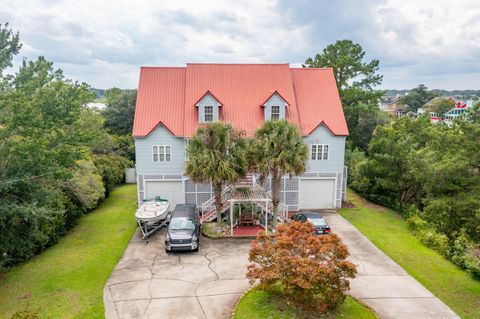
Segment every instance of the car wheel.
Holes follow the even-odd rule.
[[[199,247],[197,245],[197,248],[192,250],[194,252],[198,252],[199,251]]]
[[[171,250],[165,249],[165,251],[167,254],[171,252]]]

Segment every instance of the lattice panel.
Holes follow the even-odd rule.
[[[150,180],[161,180],[163,179],[163,175],[144,175],[144,178]]]
[[[144,178],[150,180],[163,180],[167,179],[174,180],[180,180],[182,179],[182,175],[176,174],[166,174],[164,175],[144,175]]]
[[[212,190],[210,185],[208,184],[197,184],[197,192],[211,192]]]
[[[288,178],[286,179],[285,180],[285,191],[298,191],[299,187],[299,179],[297,178]]]
[[[298,205],[298,192],[286,192],[285,195],[285,202],[283,202],[287,205]]]
[[[196,187],[195,183],[194,183],[190,180],[185,180],[185,192],[188,193],[195,193],[196,191]]]
[[[196,194],[194,193],[186,193],[185,196],[185,200],[186,204],[197,204],[196,201]]]
[[[165,174],[164,177],[164,179],[182,179],[183,176],[178,174]]]
[[[197,205],[201,205],[203,203],[207,201],[214,196],[213,195],[212,193],[197,193]]]

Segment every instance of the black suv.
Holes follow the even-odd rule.
[[[178,204],[175,208],[174,212],[172,213],[165,238],[165,249],[167,253],[174,250],[193,251],[198,251],[199,247],[200,228],[201,226],[200,220],[196,209],[196,205],[192,204]]]

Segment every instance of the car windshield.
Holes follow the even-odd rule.
[[[315,226],[325,226],[327,225],[325,220],[322,218],[308,218],[308,222],[309,221]]]
[[[175,218],[170,221],[170,223],[169,228],[173,230],[191,230],[195,229],[195,224],[193,220],[192,219],[182,218]]]

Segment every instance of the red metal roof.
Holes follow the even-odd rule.
[[[348,135],[348,130],[334,76],[331,68],[292,68],[293,82],[298,106],[302,134],[308,135],[321,124],[325,125],[334,135]]]
[[[300,127],[303,135],[307,135],[322,123],[335,135],[349,135],[333,74],[332,69],[302,69],[290,68],[288,64],[187,64],[186,67],[173,68],[169,67],[141,67],[133,132],[134,137],[145,137],[160,124],[164,126],[176,136],[191,137],[198,126],[198,109],[194,105],[208,92],[221,102],[220,119],[231,124],[238,129],[246,131],[247,136],[253,136],[255,131],[264,123],[264,112],[261,106],[275,91],[288,103],[286,115],[290,122]]]

